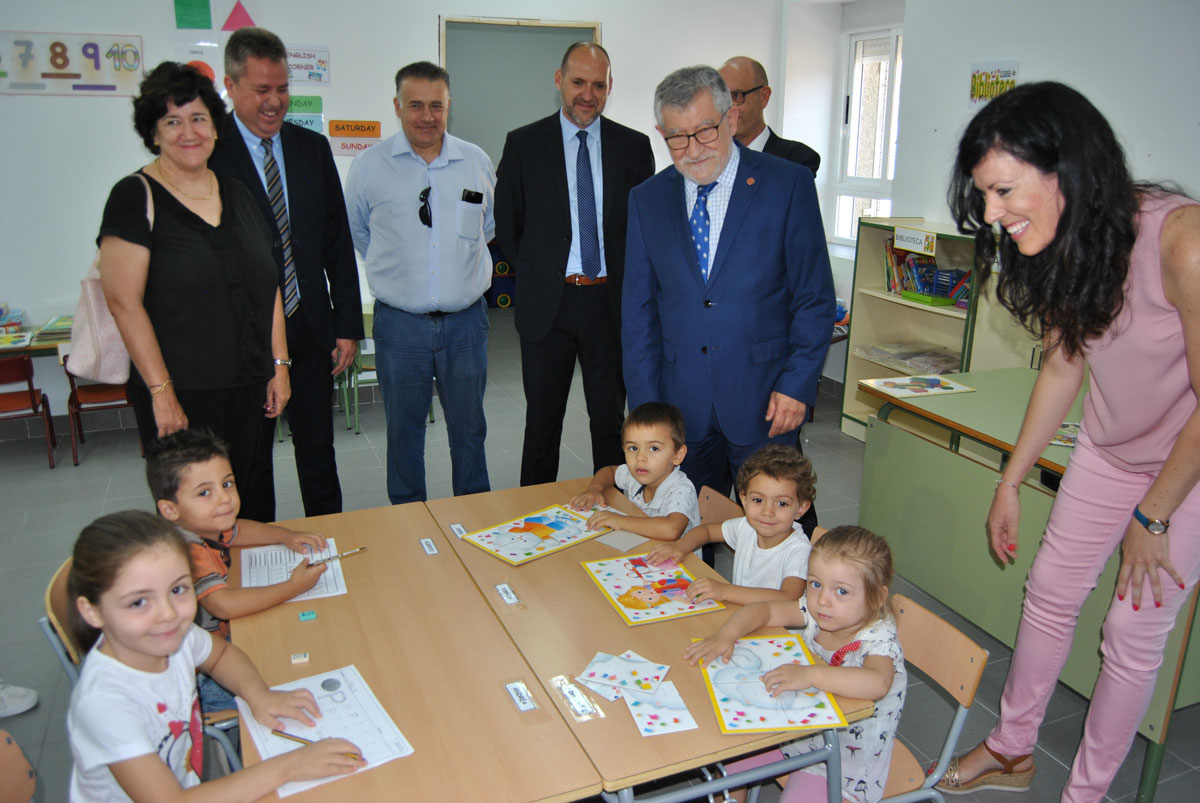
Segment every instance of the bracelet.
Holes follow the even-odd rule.
[[[1003,479],[997,479],[996,484],[997,491],[1001,485],[1007,485],[1011,487],[1015,490],[1019,492],[1019,486],[1013,482]]]
[[[166,381],[160,384],[149,387],[150,395],[152,400],[161,394],[167,387],[173,383],[173,380],[169,377]]]

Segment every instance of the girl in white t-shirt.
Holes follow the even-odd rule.
[[[875,701],[875,714],[851,727],[841,740],[842,796],[847,802],[874,803],[882,798],[896,732],[903,706],[907,679],[903,656],[888,599],[888,588],[893,574],[890,549],[882,538],[859,526],[841,526],[830,530],[813,545],[809,563],[807,594],[799,604],[788,602],[759,603],[741,608],[714,634],[684,651],[687,662],[730,660],[737,639],[765,627],[802,627],[805,644],[826,663],[812,666],[782,664],[761,676],[767,691],[774,697],[785,691],[814,688],[841,696]],[[825,764],[817,764],[790,774],[780,801],[827,801]],[[823,747],[819,735],[725,765],[730,775],[781,759],[783,753],[794,755]],[[733,794],[741,800],[744,789]]]
[[[257,800],[284,783],[352,772],[365,764],[353,743],[329,738],[200,786],[203,743],[195,670],[201,669],[246,700],[256,719],[271,728],[284,728],[279,718],[287,717],[309,725],[320,712],[310,692],[275,692],[269,689],[243,651],[193,624],[196,607],[186,544],[171,522],[138,510],[105,515],[83,529],[75,545],[68,583],[71,626],[82,647],[89,650],[73,693],[66,722],[74,761],[69,795],[73,803],[96,801]]]

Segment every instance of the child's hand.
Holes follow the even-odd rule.
[[[658,543],[649,550],[646,555],[646,562],[651,565],[657,566],[665,564],[678,564],[682,562],[685,556],[684,551],[680,549],[673,543],[668,542],[666,543]]]
[[[588,529],[594,531],[604,527],[608,527],[614,529],[623,529],[622,519],[627,518],[619,513],[612,511],[598,511],[591,516],[588,520]]]
[[[813,683],[809,679],[809,672],[813,667],[791,664],[785,664],[769,671],[762,676],[763,683],[768,693],[773,697],[777,697],[780,693],[790,690],[804,690],[812,687]]]
[[[572,509],[579,511],[587,510],[594,506],[604,504],[605,500],[602,492],[598,490],[593,486],[589,486],[589,488],[582,493],[574,497],[569,501],[568,506]]]
[[[268,728],[287,730],[279,718],[285,717],[298,721],[308,727],[316,726],[313,717],[321,717],[320,710],[311,692],[305,689],[290,691],[274,691],[267,688],[246,699],[256,720]]]
[[[735,639],[722,636],[722,631],[718,630],[707,638],[691,645],[685,650],[684,655],[685,661],[690,665],[695,665],[701,661],[707,664],[721,657],[724,663],[728,663],[732,657]]]
[[[301,593],[310,589],[316,584],[322,575],[328,568],[328,562],[312,565],[306,560],[301,560],[291,573],[290,581],[299,589]]]
[[[709,578],[700,578],[690,584],[686,592],[690,601],[694,603],[711,599],[717,601],[723,601],[726,597],[730,584]]]
[[[345,739],[335,738],[327,738],[288,753],[283,756],[289,763],[286,774],[290,781],[314,780],[333,775],[345,775],[367,765],[358,747]]]
[[[288,530],[282,538],[281,542],[291,550],[301,554],[307,554],[305,547],[310,548],[313,552],[326,549],[326,538],[317,532],[298,532]]]

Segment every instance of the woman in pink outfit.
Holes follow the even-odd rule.
[[[1014,451],[997,484],[986,525],[992,551],[1002,561],[1012,560],[1018,547],[1019,487],[1065,417],[1088,370],[1090,378],[1082,428],[1026,584],[1026,597],[998,724],[985,741],[954,761],[939,789],[950,794],[990,788],[1018,791],[1030,788],[1038,728],[1070,647],[1079,610],[1113,551],[1121,547],[1121,567],[1103,630],[1101,669],[1063,801],[1100,801],[1126,755],[1149,702],[1167,636],[1200,573],[1200,417],[1200,205],[1177,190],[1131,181],[1120,145],[1104,117],[1080,93],[1059,83],[1024,84],[990,102],[970,123],[960,143],[948,197],[960,231],[976,233],[977,279],[981,287],[996,259],[1001,269],[997,293],[1003,305],[1044,342],[1044,358]]]

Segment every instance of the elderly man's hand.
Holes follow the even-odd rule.
[[[807,411],[807,407],[804,403],[782,393],[776,391],[771,393],[770,399],[765,418],[771,425],[768,437],[772,437],[796,429],[804,422]]]

